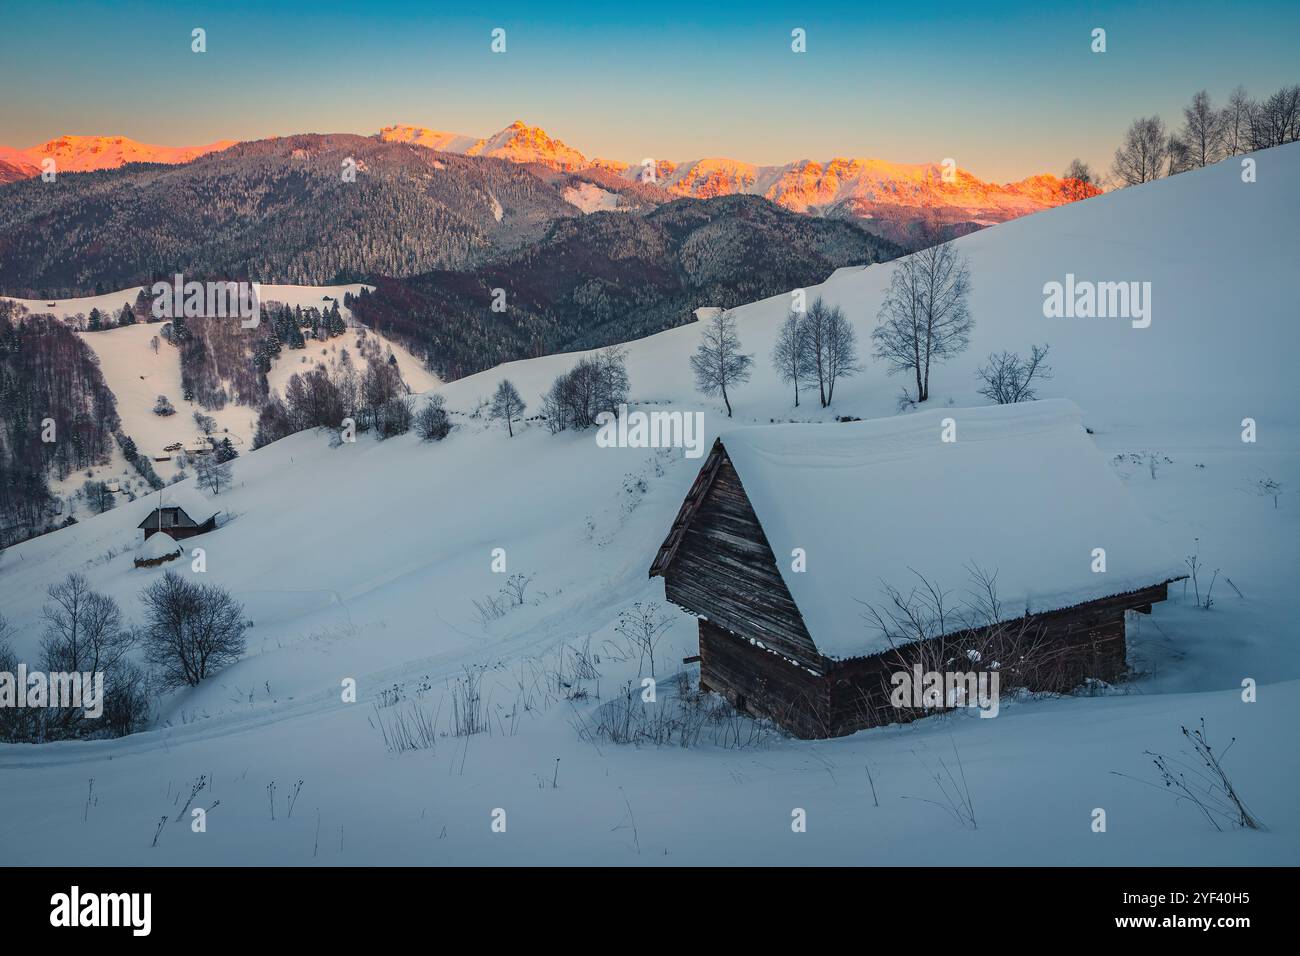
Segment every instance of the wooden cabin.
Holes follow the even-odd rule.
[[[150,498],[156,505],[137,527],[144,531],[145,540],[160,532],[166,532],[172,539],[180,540],[208,532],[216,528],[217,509],[211,506],[202,495],[192,489],[181,490],[169,487],[161,492],[162,505],[157,505],[158,498],[154,496]]]
[[[1167,584],[1182,577],[1165,545],[1086,433],[1078,408],[1068,401],[1049,401],[974,409],[941,409],[874,421],[746,427],[724,434],[713,445],[649,571],[664,578],[667,599],[698,617],[701,687],[721,693],[739,710],[770,718],[800,738],[824,738],[933,714],[934,708],[899,708],[891,698],[895,675],[921,665],[927,671],[998,669],[1002,694],[1015,688],[1068,693],[1090,678],[1110,682],[1126,674],[1126,615],[1167,599]]]

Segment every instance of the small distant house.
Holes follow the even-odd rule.
[[[146,541],[153,535],[163,532],[178,540],[195,536],[215,529],[218,511],[198,492],[192,489],[179,489],[174,486],[161,490],[161,505],[157,504],[158,496],[150,496],[155,506],[137,527],[143,530]]]
[[[1077,407],[1063,400],[971,409],[949,408],[872,421],[737,428],[716,440],[649,572],[664,579],[667,599],[698,617],[701,686],[721,693],[739,710],[771,718],[800,738],[834,737],[875,725],[913,720],[935,710],[899,707],[892,695],[903,673],[1000,669],[1001,689],[1069,692],[1090,678],[1111,681],[1126,673],[1126,611],[1149,612],[1181,575],[1166,547],[1087,434]],[[962,599],[971,595],[982,615],[963,615]],[[939,614],[930,585],[949,602]],[[912,626],[890,627],[912,614]]]

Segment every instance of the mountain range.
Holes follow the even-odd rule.
[[[66,298],[149,284],[176,274],[304,285],[367,282],[379,287],[354,307],[360,320],[390,333],[449,379],[517,358],[617,342],[685,324],[699,305],[726,307],[820,281],[837,267],[883,261],[899,254],[900,248],[846,220],[803,215],[748,194],[694,200],[596,168],[575,172],[481,155],[462,155],[369,137],[313,134],[242,143],[180,165],[140,164],[57,179],[57,187],[35,178],[0,189],[0,292],[37,300]],[[506,312],[490,311],[494,289],[506,290]]]
[[[603,158],[591,158],[540,128],[517,121],[492,136],[478,137],[408,125],[385,126],[374,138],[384,142],[411,144],[443,153],[499,159],[563,173],[582,173],[601,179],[604,193],[588,190],[570,201],[585,212],[620,206],[605,193],[620,193],[620,186],[609,187],[609,179],[661,188],[671,197],[705,199],[734,194],[755,194],[798,213],[853,219],[869,231],[908,246],[950,237],[1099,193],[1098,188],[1045,173],[1004,185],[983,181],[965,169],[943,163],[905,164],[865,158],[803,159],[783,165],[765,166],[727,158],[711,157],[680,162],[658,159],[635,164]],[[196,147],[152,146],[121,137],[65,136],[26,150],[0,147],[0,183],[38,176],[45,157],[54,157],[59,172],[80,172],[111,169],[133,162],[177,164],[229,148],[235,141],[224,140]]]
[[[739,195],[703,200],[682,199],[662,204],[643,215],[601,214],[557,219],[539,240],[503,253],[475,267],[458,271],[438,271],[402,279],[376,279],[376,289],[349,300],[356,318],[423,356],[442,379],[455,379],[511,360],[629,341],[689,323],[698,306],[729,308],[817,282],[842,266],[860,266],[893,258],[900,249],[847,221],[798,215],[755,196]],[[504,310],[491,309],[495,290],[504,295]]]
[[[728,158],[712,157],[687,161],[643,160],[640,166],[602,158],[590,158],[543,130],[517,121],[491,137],[480,138],[414,126],[385,126],[378,135],[382,140],[411,143],[445,152],[487,156],[519,163],[533,163],[568,172],[597,169],[612,172],[624,179],[658,185],[674,196],[703,199],[736,194],[758,195],[795,212],[855,219],[868,230],[907,245],[938,232],[943,239],[1099,193],[1096,187],[1044,173],[1003,185],[985,181],[954,165],[945,169],[944,163],[906,164],[860,158],[804,159],[783,165],[763,166]]]
[[[87,172],[117,168],[125,164],[138,162],[172,164],[185,163],[208,153],[222,150],[236,144],[236,140],[222,140],[202,146],[173,147],[140,143],[123,136],[90,136],[71,135],[59,137],[25,150],[0,146],[0,183],[39,176],[42,171],[42,161],[48,158],[55,160],[55,172]]]

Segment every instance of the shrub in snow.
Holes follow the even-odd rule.
[[[650,675],[655,677],[655,651],[658,643],[664,632],[672,626],[673,620],[670,616],[661,612],[661,605],[657,602],[652,601],[647,603],[635,602],[633,606],[621,612],[615,630],[639,656],[639,673],[648,660]]]
[[[425,441],[440,441],[448,435],[452,427],[445,406],[445,398],[440,395],[435,395],[414,415],[414,427],[420,438]]]
[[[1035,400],[1037,396],[1035,386],[1036,381],[1051,379],[1053,375],[1052,370],[1045,360],[1049,350],[1049,345],[1032,346],[1030,358],[1024,360],[1019,354],[1005,351],[999,354],[990,353],[986,365],[977,369],[977,376],[981,384],[978,393],[997,404],[1008,404]]]
[[[169,399],[164,395],[159,395],[153,409],[154,414],[161,416],[169,416],[175,414],[175,409]]]
[[[405,397],[394,397],[385,402],[375,410],[374,419],[376,430],[381,439],[389,438],[404,434],[410,430],[413,417],[409,399]]]
[[[1244,803],[1220,762],[1235,741],[1236,737],[1218,754],[1209,742],[1203,717],[1198,728],[1190,731],[1186,726],[1180,726],[1181,733],[1193,749],[1182,758],[1147,751],[1160,776],[1163,790],[1171,794],[1180,802],[1189,801],[1216,830],[1221,831],[1226,827],[1258,830],[1266,828]],[[1116,772],[1120,777],[1129,775]]]

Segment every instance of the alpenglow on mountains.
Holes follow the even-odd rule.
[[[446,152],[495,157],[518,163],[534,163],[565,172],[596,170],[612,172],[627,180],[656,184],[675,196],[703,199],[736,194],[756,194],[795,212],[855,219],[871,231],[906,244],[924,227],[949,237],[1100,193],[1098,188],[1045,173],[1003,185],[983,181],[960,167],[953,167],[946,182],[942,160],[925,164],[904,164],[875,159],[837,157],[823,162],[805,159],[778,166],[762,166],[727,158],[713,157],[680,162],[658,159],[638,165],[587,156],[541,129],[518,121],[489,138],[479,138],[414,126],[388,126],[378,134],[382,140],[411,143]]]
[[[910,246],[921,240],[951,237],[1096,194],[1097,188],[1049,174],[1035,175],[1011,184],[985,182],[962,168],[952,166],[945,182],[943,162],[907,164],[864,158],[803,159],[783,165],[763,166],[727,158],[713,157],[677,162],[658,158],[637,163],[589,157],[540,128],[517,121],[495,134],[484,138],[414,126],[386,126],[374,137],[382,141],[411,144],[442,152],[539,166],[555,171],[657,186],[673,197],[704,199],[736,194],[758,195],[795,212],[854,220],[873,233]],[[25,150],[0,145],[0,184],[40,176],[42,159],[53,158],[60,173],[114,169],[131,162],[181,164],[237,144],[225,139],[202,146],[174,147],[143,144],[121,136],[62,136]],[[585,212],[618,207],[608,196],[588,190],[573,203]]]

